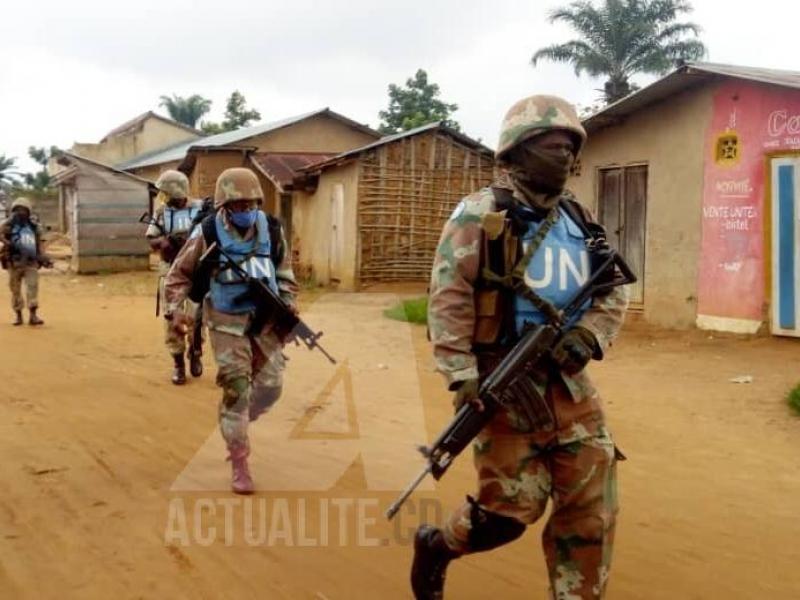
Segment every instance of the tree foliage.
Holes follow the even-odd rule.
[[[28,150],[29,157],[40,165],[41,169],[35,172],[24,173],[23,179],[25,186],[30,189],[39,192],[47,191],[51,186],[52,181],[47,169],[48,162],[53,155],[60,151],[55,145],[49,148],[30,146]]]
[[[210,134],[215,134],[230,131],[249,126],[254,121],[258,121],[262,118],[259,111],[255,109],[248,109],[246,106],[246,98],[236,89],[230,96],[227,101],[225,114],[225,118],[221,123],[207,122],[203,122],[201,127],[204,132]]]
[[[685,61],[699,60],[706,55],[706,48],[697,37],[702,29],[694,23],[675,21],[679,16],[692,11],[691,5],[683,0],[603,0],[602,5],[596,6],[589,1],[577,1],[551,12],[550,21],[567,23],[579,34],[580,38],[539,49],[531,59],[534,66],[542,59],[571,64],[577,76],[584,72],[593,77],[603,76],[607,78],[604,84],[603,95],[606,103],[612,103],[632,93],[635,89],[629,77],[637,73],[662,74]]]
[[[174,94],[170,97],[163,94],[160,98],[160,105],[166,109],[172,119],[193,128],[197,126],[198,121],[206,114],[208,113],[211,107],[211,100],[205,98],[197,94],[192,95],[188,97],[182,97]]]
[[[0,154],[0,188],[8,188],[17,183],[20,174],[16,166],[16,158],[12,157],[8,157],[4,154]]]
[[[388,89],[389,97],[389,104],[388,109],[379,112],[379,116],[382,121],[378,129],[381,133],[390,134],[409,130],[433,122],[441,121],[445,125],[460,132],[460,125],[450,117],[459,107],[455,104],[449,104],[439,99],[440,91],[438,84],[429,82],[428,75],[425,70],[419,68],[413,78],[408,78],[404,87],[394,84],[390,84]]]

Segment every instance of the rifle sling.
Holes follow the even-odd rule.
[[[558,310],[551,302],[543,298],[529,287],[524,280],[525,273],[531,261],[554,225],[560,219],[559,203],[549,211],[532,238],[524,254],[508,274],[503,267],[503,273],[499,274],[493,269],[501,264],[505,267],[505,259],[497,256],[503,256],[504,252],[503,235],[489,242],[489,249],[487,263],[482,270],[482,276],[484,280],[510,290],[528,300],[553,324],[559,324],[562,319]],[[497,205],[512,205],[515,201],[508,190],[493,187]]]

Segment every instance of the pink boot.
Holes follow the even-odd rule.
[[[232,491],[237,494],[247,495],[254,493],[254,484],[249,471],[247,460],[249,454],[249,450],[244,444],[229,448],[230,453],[229,458],[232,464]]]

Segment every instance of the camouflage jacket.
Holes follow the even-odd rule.
[[[193,235],[181,249],[165,277],[166,313],[176,311],[187,298],[192,286],[193,275],[198,267],[200,259],[207,249],[205,240],[198,227],[197,235]],[[222,331],[236,335],[244,335],[251,317],[249,314],[239,315],[226,314],[215,310],[207,297],[205,317],[209,329]],[[291,264],[290,252],[285,252],[281,263],[276,266],[276,278],[281,298],[290,305],[295,305],[298,288]],[[256,232],[252,227],[245,239],[250,239]],[[282,229],[283,247],[287,247]],[[225,217],[226,227],[232,227]]]
[[[451,390],[457,382],[478,377],[478,364],[473,348],[473,336],[475,325],[475,312],[474,293],[482,268],[481,260],[484,231],[483,227],[484,217],[495,211],[495,197],[491,188],[487,187],[463,199],[462,204],[445,224],[435,256],[430,287],[428,320],[437,368],[444,374]],[[576,325],[587,329],[593,333],[599,345],[598,358],[608,349],[622,325],[628,301],[626,287],[618,287],[606,294],[594,298],[591,306]],[[561,375],[574,400],[579,401],[592,396],[596,393],[585,370],[573,376]],[[520,200],[521,196],[507,178],[502,178],[492,186],[508,189],[513,192],[515,199]],[[585,216],[591,219],[588,209]],[[546,383],[543,379],[541,392]]]
[[[43,253],[42,234],[42,227],[34,215],[31,218],[31,224],[35,234],[38,254],[38,260],[34,262],[29,262],[14,254],[13,249],[12,235],[13,217],[0,222],[0,257],[5,262],[14,267],[25,266],[39,266],[39,261],[46,258]]]

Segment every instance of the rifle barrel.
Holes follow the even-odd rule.
[[[429,463],[418,475],[412,482],[392,504],[386,511],[385,515],[388,520],[391,520],[399,510],[404,503],[422,481],[431,471],[432,465]]]

